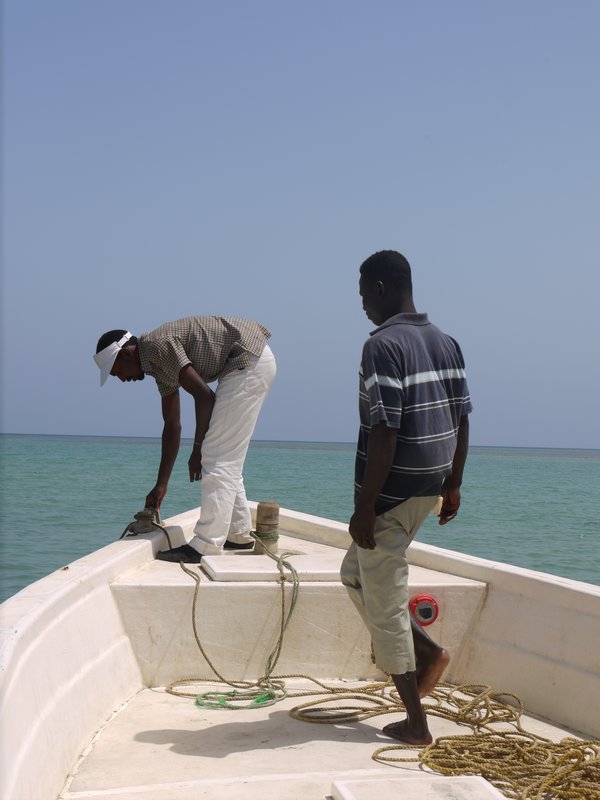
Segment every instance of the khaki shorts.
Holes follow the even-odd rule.
[[[389,675],[401,675],[415,670],[415,659],[408,603],[408,564],[405,551],[429,514],[437,504],[438,496],[412,497],[391,510],[377,517],[375,528],[375,550],[358,547],[353,541],[344,559],[340,573],[341,579],[370,633],[377,666]]]

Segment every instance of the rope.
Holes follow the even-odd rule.
[[[586,742],[573,739],[564,739],[558,743],[541,740],[532,734],[505,731],[464,736],[440,737],[419,754],[419,761],[436,772],[446,775],[474,774],[481,775],[509,798],[521,800],[543,800],[549,798],[560,800],[590,800],[600,798],[600,742]]]
[[[160,529],[164,534],[167,540],[168,548],[172,550],[172,545],[169,534],[166,528],[159,523],[156,518],[156,512],[147,513],[152,510],[143,509],[145,510],[134,515],[134,521],[130,522],[125,528],[119,539],[134,537],[142,533],[146,533],[150,532],[152,528]],[[136,526],[141,529],[136,531]]]
[[[279,579],[281,603],[280,628],[277,641],[266,662],[263,676],[256,681],[232,681],[221,675],[207,654],[202,644],[197,627],[196,618],[197,602],[200,583],[200,577],[181,562],[179,567],[195,581],[192,610],[192,626],[197,646],[208,665],[218,680],[198,678],[184,678],[173,682],[166,687],[167,692],[176,696],[196,697],[196,704],[204,708],[248,708],[272,705],[287,696],[284,677],[273,678],[272,674],[280,657],[284,635],[296,605],[299,586],[299,579],[297,571],[285,558],[291,554],[287,553],[277,556],[266,550],[265,554],[276,561],[280,575]],[[233,687],[232,692],[206,692],[199,694],[176,690],[185,684],[218,682]],[[286,576],[284,569],[290,570],[292,587],[289,608],[286,614],[285,601],[285,592]],[[259,537],[252,533],[253,538],[259,542]]]
[[[278,541],[279,537],[279,532],[266,533],[268,532],[252,532],[252,535],[255,540],[260,543],[273,543]]]
[[[423,707],[428,716],[437,716],[471,728],[474,734],[438,737],[431,745],[419,747],[412,745],[390,745],[379,748],[371,755],[374,760],[383,763],[419,763],[442,775],[479,774],[512,800],[600,800],[600,740],[584,741],[567,737],[558,743],[523,730],[521,723],[523,704],[516,695],[506,692],[494,692],[490,687],[479,685],[452,686],[448,684],[439,684]],[[289,711],[294,718],[310,722],[333,723],[348,722],[403,710],[403,705],[389,680],[383,687],[374,685],[358,692],[339,695],[337,699],[361,699],[364,705],[330,706],[337,698],[328,697],[301,705]],[[404,750],[419,751],[416,757],[401,757],[390,753]],[[491,726],[502,725],[504,729],[496,730]],[[505,701],[510,698],[515,702],[514,706]]]

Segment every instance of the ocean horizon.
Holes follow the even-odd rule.
[[[160,441],[161,437],[157,436],[98,434],[40,433],[0,432],[0,442],[5,438],[16,437],[53,438],[62,439],[145,440]],[[505,450],[530,451],[585,452],[600,453],[600,448],[541,446],[507,445],[476,445],[470,444],[470,450]],[[252,444],[335,445],[345,445],[355,447],[357,441],[330,440],[260,439],[252,438]],[[193,438],[181,436],[181,445],[192,442]]]
[[[0,602],[31,582],[119,538],[135,512],[143,508],[145,497],[154,484],[160,455],[160,437],[36,434],[1,434]],[[456,551],[600,585],[600,539],[598,535],[597,495],[600,482],[600,450],[583,448],[471,446],[465,471],[461,510],[456,520],[441,528],[432,516],[418,533],[417,540]],[[244,473],[249,500],[273,500],[283,507],[347,523],[352,511],[355,442],[252,440]],[[199,485],[188,482],[187,459],[192,440],[184,437],[161,512],[164,519],[201,504]]]

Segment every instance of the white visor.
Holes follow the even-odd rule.
[[[94,355],[94,360],[101,371],[100,382],[101,387],[105,383],[110,374],[111,370],[120,351],[125,344],[133,335],[128,331],[119,341],[113,342],[105,348]]]

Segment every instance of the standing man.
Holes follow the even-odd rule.
[[[251,530],[251,516],[245,493],[242,471],[248,447],[259,413],[276,373],[275,358],[266,342],[272,333],[260,323],[231,317],[202,316],[189,317],[166,323],[152,331],[136,337],[126,330],[114,330],[106,333],[99,339],[94,358],[101,371],[101,386],[111,374],[124,382],[141,380],[148,374],[155,378],[162,402],[163,429],[161,459],[156,483],[146,498],[146,506],[158,510],[167,492],[168,482],[178,453],[181,433],[179,387],[194,398],[196,423],[193,449],[188,462],[190,481],[202,481],[201,514],[189,544],[158,553],[157,558],[165,561],[198,563],[203,555],[220,554],[224,549],[250,549],[253,545]],[[218,381],[215,392],[207,384]]]
[[[468,446],[468,415],[472,408],[459,344],[418,313],[413,302],[411,270],[407,260],[397,251],[380,251],[361,264],[359,287],[365,313],[376,326],[363,348],[360,375],[360,427],[355,466],[355,509],[348,528],[353,541],[341,567],[341,578],[371,634],[376,664],[391,676],[408,713],[405,720],[384,726],[383,733],[410,744],[423,745],[433,741],[420,700],[439,680],[449,658],[447,653],[424,634],[415,622],[412,633],[408,601],[408,577],[407,548],[441,494],[443,498],[439,523],[445,524],[456,516],[460,505],[460,489]]]

